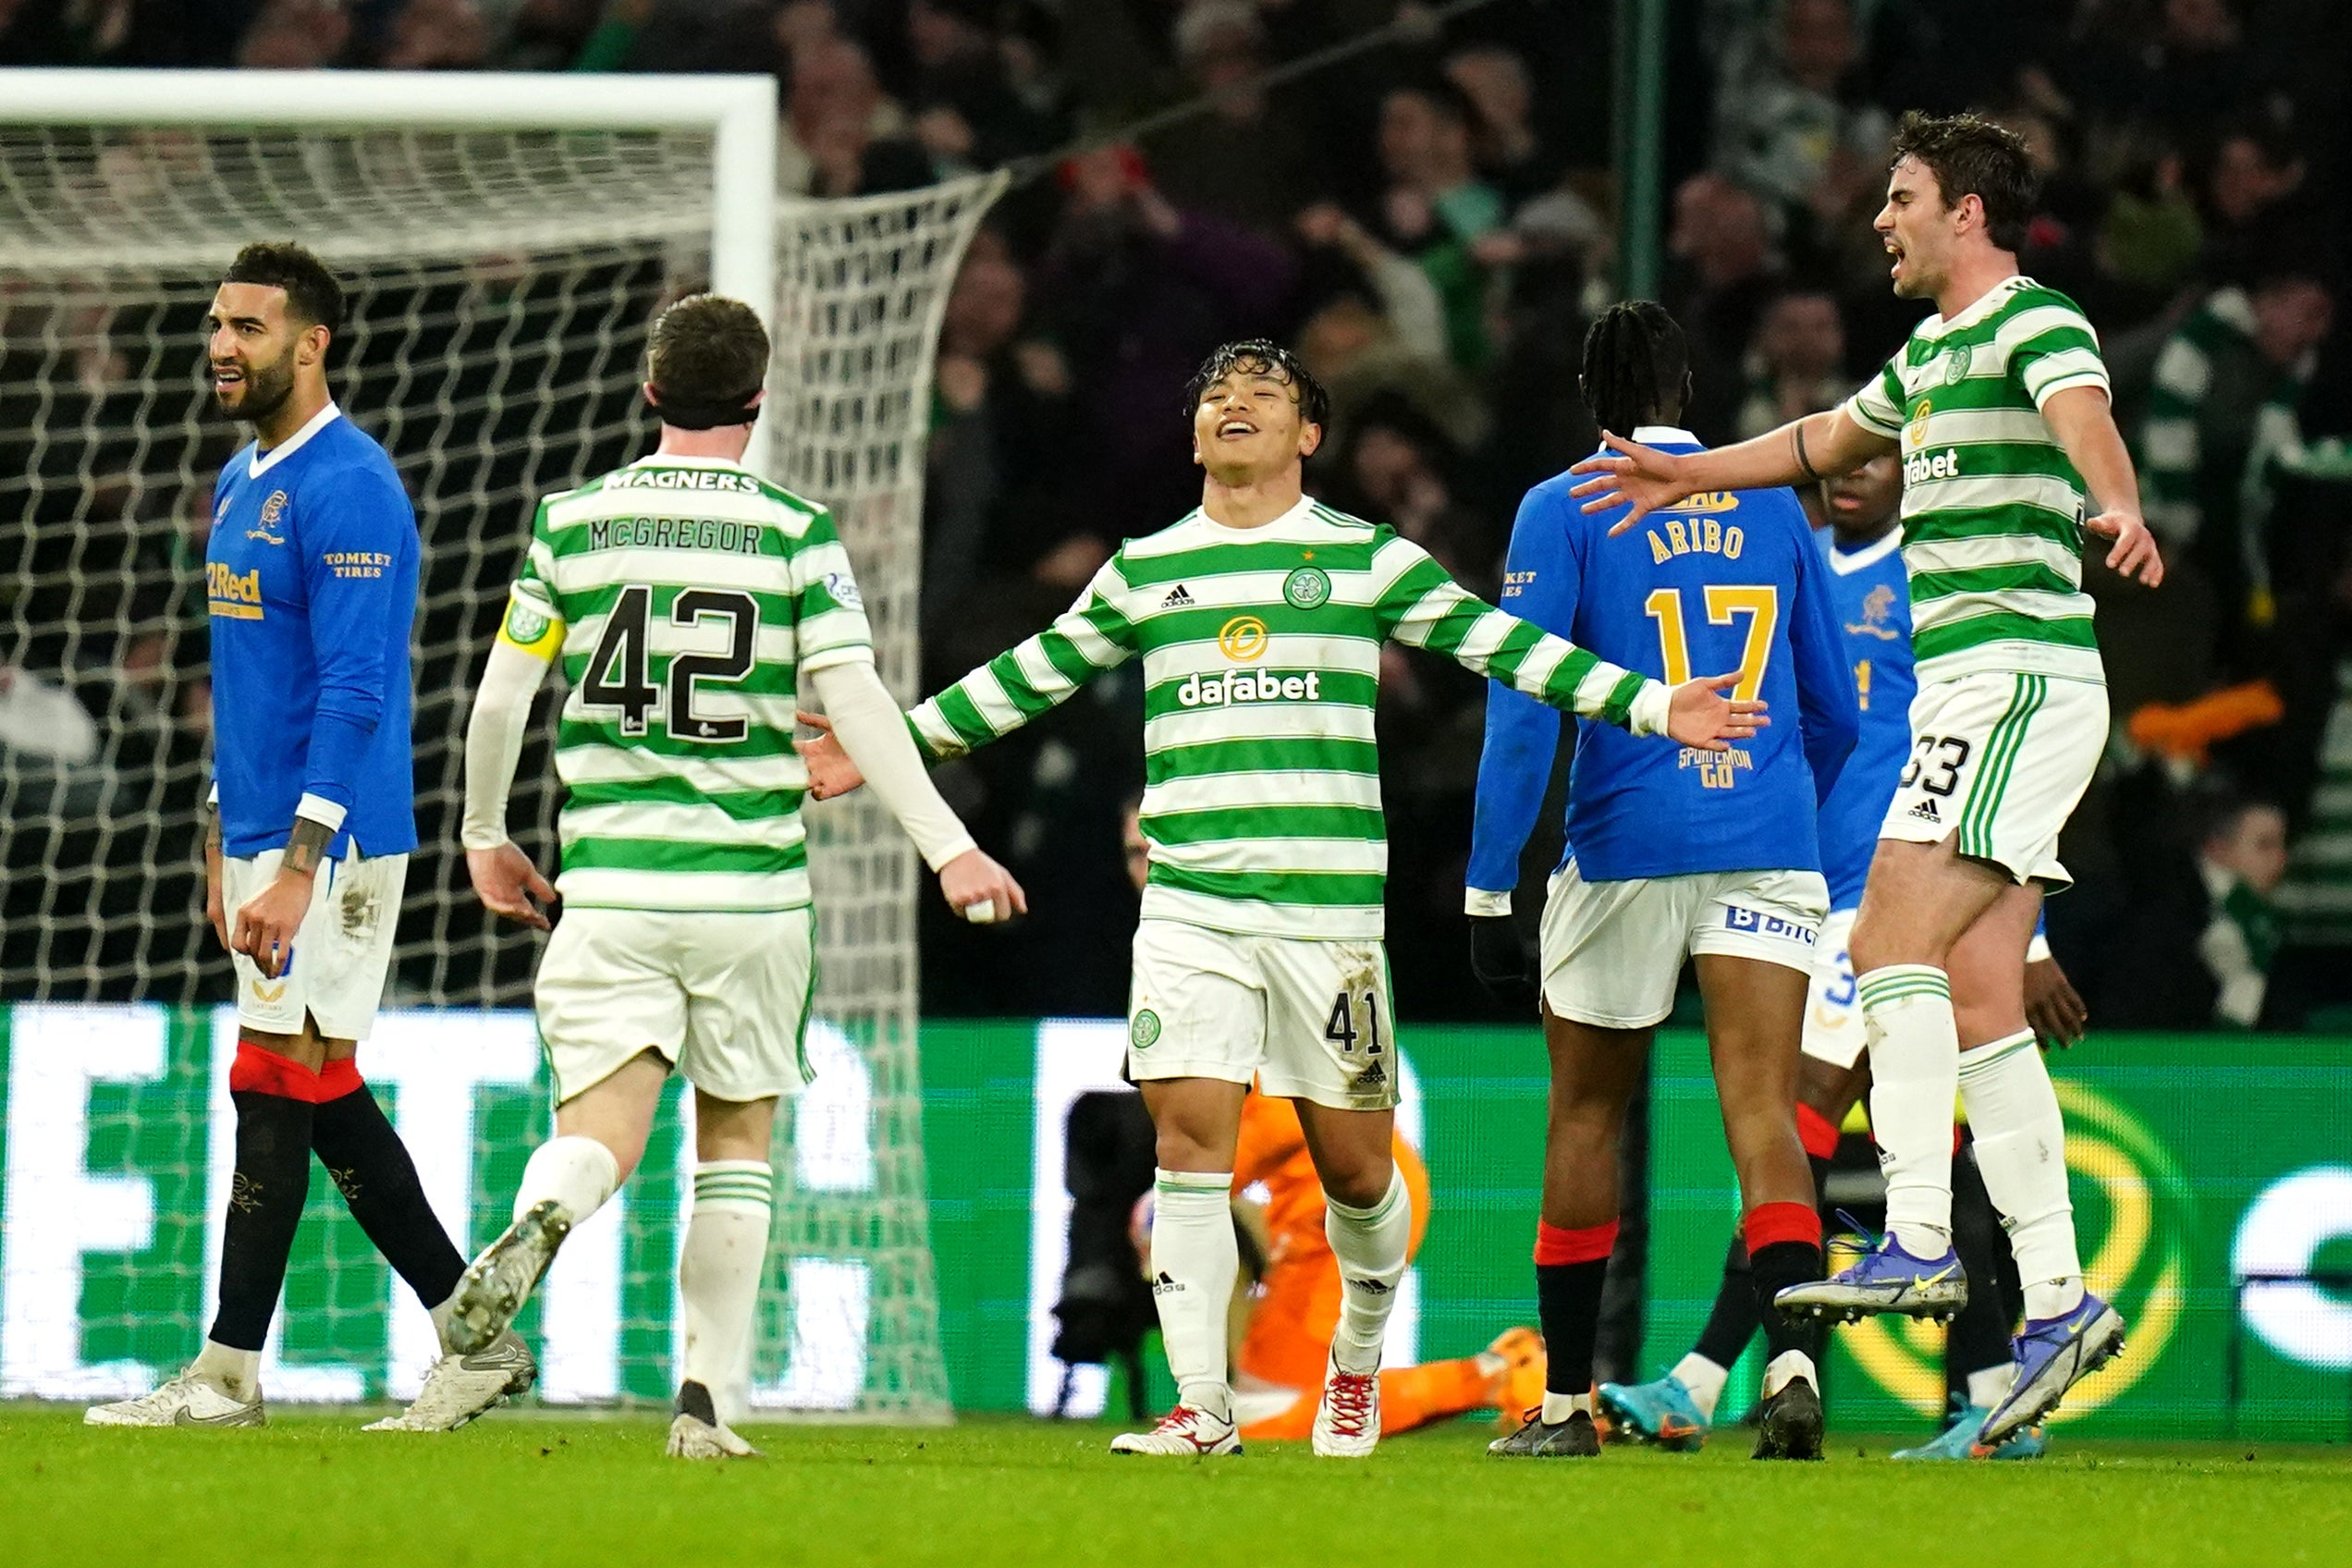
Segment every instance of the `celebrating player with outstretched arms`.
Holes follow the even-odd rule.
[[[973,839],[937,793],[874,665],[871,636],[849,559],[825,509],[760,478],[742,464],[769,361],[769,338],[752,309],[736,300],[700,294],[668,307],[651,334],[646,395],[663,422],[655,454],[543,503],[467,730],[464,841],[475,889],[490,910],[545,929],[541,905],[561,893],[564,907],[536,975],[535,1005],[555,1082],[557,1135],[532,1155],[514,1202],[512,1225],[474,1261],[456,1299],[451,1335],[461,1346],[486,1343],[506,1329],[570,1231],[600,1208],[640,1160],[665,1079],[674,1066],[694,1085],[698,1166],[680,1268],[686,1349],[668,1452],[684,1458],[753,1454],[729,1425],[745,1407],[753,1313],[770,1231],[775,1102],[808,1081],[803,1038],[815,984],[815,933],[801,810],[808,777],[790,741],[802,676],[831,715],[837,733],[934,870],[950,904],[975,919],[1025,913],[1023,890]],[[506,833],[508,798],[533,693],[558,659],[570,686],[557,739],[556,768],[570,791],[560,817],[562,872],[551,888]]]
[[[208,918],[236,963],[239,1042],[229,1079],[236,1117],[234,1173],[221,1244],[218,1313],[194,1365],[150,1395],[90,1410],[91,1425],[259,1426],[264,1418],[258,1366],[318,1155],[361,1227],[444,1328],[443,1350],[417,1403],[458,1423],[535,1378],[529,1350],[510,1336],[456,1355],[446,1342],[447,1305],[464,1263],[426,1201],[411,1158],[355,1067],[357,1046],[370,1032],[387,974],[409,852],[414,848],[410,648],[421,557],[414,513],[385,449],[342,416],[326,390],[325,354],[342,323],[342,290],[322,262],[297,245],[256,244],[240,251],[213,300],[208,355],[216,406],[256,431],[221,472],[206,558],[217,778],[205,840]]]
[[[1816,807],[1838,778],[1857,733],[1855,700],[1819,557],[1797,500],[1784,489],[1713,493],[1651,513],[1639,533],[1621,539],[1576,507],[1565,474],[1536,486],[1521,504],[1506,567],[1505,602],[1603,656],[1677,680],[1688,668],[1737,664],[1740,695],[1760,695],[1800,718],[1718,755],[1640,745],[1603,728],[1580,726],[1571,784],[1565,854],[1547,890],[1541,928],[1542,1014],[1551,1072],[1543,1195],[1535,1249],[1537,1299],[1550,1363],[1543,1402],[1492,1452],[1538,1458],[1596,1455],[1592,1365],[1603,1279],[1619,1228],[1618,1148],[1625,1109],[1642,1077],[1652,1030],[1669,1015],[1685,957],[1697,967],[1713,1065],[1769,1348],[1757,1457],[1818,1459],[1822,1437],[1815,1324],[1770,1310],[1775,1289],[1819,1278],[1823,1265],[1815,1191],[1793,1110],[1804,1004],[1819,927],[1830,908],[1816,833]],[[1511,891],[1552,768],[1560,722],[1552,711],[1500,687],[1489,692],[1466,898],[1481,979],[1525,984],[1525,954],[1510,918]],[[1579,385],[1600,427],[1692,453],[1697,442],[1674,426],[1688,395],[1688,356],[1682,329],[1661,307],[1644,300],[1611,306],[1591,326]]]
[[[2008,1226],[2027,1303],[2016,1383],[1978,1435],[1990,1446],[2048,1414],[2073,1383],[2121,1348],[2121,1317],[2084,1288],[2073,1227],[2060,1110],[2023,1017],[2018,982],[2044,888],[2068,884],[2056,840],[2103,752],[2109,713],[2089,597],[2080,590],[2081,530],[2113,539],[2109,566],[2152,587],[2163,573],[2110,405],[2107,374],[2091,327],[2070,300],[2017,274],[2015,252],[2032,211],[2034,174],[2022,139],[1980,118],[1909,116],[1896,130],[1887,203],[1879,215],[1896,294],[1937,304],[1884,371],[1841,408],[1719,452],[1678,456],[1612,439],[1612,451],[1578,465],[1588,509],[1624,504],[1629,523],[1696,493],[1850,471],[1876,453],[1899,450],[1919,696],[1911,708],[1912,754],[1883,822],[1851,944],[1872,1062],[1871,1118],[1888,1179],[1889,1237],[1883,1248],[1833,1280],[1786,1292],[1785,1303],[1827,1314],[1949,1312],[1966,1290],[1950,1242],[1950,1109],[1956,1088],[1965,1099],[1986,1185]]]
[[[1238,1262],[1229,1207],[1243,1094],[1254,1076],[1266,1093],[1295,1101],[1328,1203],[1328,1237],[1342,1271],[1342,1307],[1312,1436],[1318,1455],[1366,1456],[1378,1442],[1379,1347],[1410,1241],[1411,1212],[1390,1155],[1397,1078],[1382,927],[1386,850],[1374,726],[1381,644],[1390,638],[1426,647],[1576,714],[1712,753],[1758,732],[1763,704],[1726,692],[1735,676],[1693,680],[1669,690],[1477,601],[1409,540],[1318,505],[1302,492],[1302,465],[1323,437],[1327,394],[1287,349],[1256,341],[1221,348],[1193,379],[1186,403],[1196,461],[1206,470],[1202,508],[1171,527],[1125,545],[1055,625],[921,704],[911,720],[926,752],[945,759],[1004,736],[1072,695],[1093,675],[1141,655],[1145,668],[1146,790],[1141,815],[1151,861],[1134,946],[1128,1064],[1157,1127],[1158,1165],[1151,1271],[1179,1406],[1153,1431],[1119,1437],[1115,1452],[1182,1456],[1237,1452],[1224,1332]],[[806,748],[820,797],[855,785],[857,772],[823,739]]]

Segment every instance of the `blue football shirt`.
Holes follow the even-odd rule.
[[[242,858],[284,846],[297,812],[338,828],[328,853],[340,858],[351,839],[371,857],[414,850],[410,641],[418,591],[420,543],[412,508],[387,453],[330,405],[300,431],[266,453],[251,445],[229,459],[217,482],[207,559],[216,778],[225,852]]]
[[[1720,754],[1580,720],[1566,821],[1567,851],[1586,880],[1608,881],[1751,869],[1820,870],[1815,816],[1856,737],[1856,698],[1827,585],[1829,572],[1796,499],[1787,489],[1696,496],[1611,539],[1623,508],[1587,515],[1569,491],[1580,480],[1564,473],[1536,486],[1524,499],[1513,530],[1501,606],[1612,661],[1673,685],[1699,676],[1741,671],[1736,695],[1764,698],[1772,725]],[[1507,893],[1517,881],[1518,859],[1540,806],[1558,741],[1559,716],[1551,709],[1490,682],[1467,883],[1474,892]],[[1648,426],[1634,438],[1674,452],[1702,449],[1684,431]]]

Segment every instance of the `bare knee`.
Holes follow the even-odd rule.
[[[1385,1198],[1394,1179],[1395,1169],[1392,1155],[1383,1151],[1378,1158],[1359,1158],[1341,1163],[1337,1169],[1321,1172],[1321,1182],[1328,1199],[1357,1210],[1373,1207]]]
[[[770,1156],[777,1100],[772,1096],[746,1102],[722,1100],[698,1090],[696,1094],[696,1154],[701,1160],[767,1161]]]

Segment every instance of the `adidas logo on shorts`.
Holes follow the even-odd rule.
[[[1162,599],[1160,608],[1191,607],[1194,602],[1189,594],[1185,585],[1180,582]]]
[[[1924,799],[1917,804],[1911,808],[1907,815],[1924,821],[1940,825],[1941,816],[1933,799]]]

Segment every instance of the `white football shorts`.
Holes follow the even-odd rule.
[[[1857,910],[1851,907],[1831,912],[1820,926],[1801,1040],[1802,1054],[1842,1070],[1850,1070],[1862,1056],[1866,1043],[1866,1032],[1848,947]]]
[[[1758,960],[1810,973],[1828,901],[1826,882],[1818,871],[1757,870],[1587,883],[1573,859],[1551,877],[1539,931],[1544,1001],[1554,1016],[1603,1028],[1649,1028],[1670,1015],[1684,957],[1715,954]]]
[[[1396,1106],[1397,1080],[1389,974],[1384,948],[1378,941],[1328,941],[1228,933],[1174,921],[1145,918],[1133,937],[1128,1075],[1136,1082],[1196,1076],[1248,1084],[1255,1077],[1264,1094],[1344,1109],[1382,1110]]]
[[[695,913],[594,908],[569,909],[559,920],[543,956],[534,988],[535,1010],[560,1106],[649,1049],[658,1052],[698,1089],[720,1100],[748,1102],[791,1094],[810,1081],[803,1037],[815,978],[813,911],[805,907],[778,912]]]
[[[343,861],[325,861],[313,877],[310,906],[295,936],[290,963],[276,980],[267,980],[251,957],[233,952],[239,1023],[263,1033],[297,1035],[303,1031],[305,1016],[314,1020],[321,1038],[360,1040],[370,1035],[387,977],[404,886],[408,854],[363,858],[354,844]],[[233,937],[239,908],[275,879],[283,850],[270,850],[251,857],[224,857],[221,868],[224,905]]]
[[[1880,838],[1935,844],[1955,835],[1958,853],[1998,865],[2016,882],[2039,881],[2063,887],[2072,880],[2057,855],[2058,836],[2094,775],[2109,732],[2108,695],[2104,684],[2034,674],[1980,672],[1921,687],[1910,708],[1913,751],[1880,830]]]

